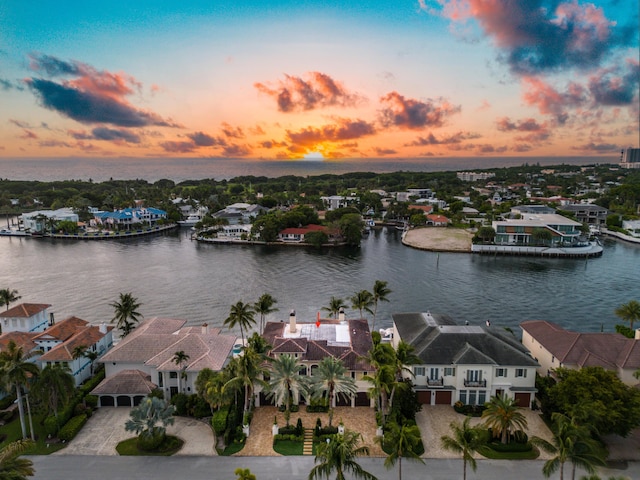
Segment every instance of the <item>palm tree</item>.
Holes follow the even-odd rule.
[[[640,301],[632,300],[625,304],[615,309],[615,314],[624,321],[628,321],[631,329],[633,329],[633,325],[635,321],[640,321]]]
[[[55,364],[51,365],[47,365],[40,373],[31,390],[32,394],[43,403],[47,406],[48,414],[53,413],[56,418],[58,416],[59,406],[64,406],[73,396],[75,392],[75,381],[69,368],[60,364]]]
[[[308,476],[308,480],[319,480],[326,477],[328,479],[332,472],[336,471],[336,480],[346,480],[345,473],[350,473],[356,478],[370,480],[378,480],[375,476],[364,470],[356,461],[357,457],[370,454],[367,446],[359,446],[362,437],[359,433],[347,430],[342,434],[331,435],[327,443],[320,443],[316,448],[315,465]]]
[[[76,360],[80,358],[85,357],[86,352],[88,347],[85,345],[78,345],[73,348],[73,349],[71,353],[72,359]]]
[[[371,330],[374,331],[378,304],[378,302],[389,302],[387,296],[393,292],[387,287],[388,282],[379,280],[376,280],[372,291],[373,297],[373,303],[374,307],[372,327]]]
[[[32,442],[28,440],[19,440],[9,443],[0,449],[0,479],[7,480],[27,480],[27,477],[34,476],[35,472],[32,461],[18,456],[31,446]]]
[[[577,425],[574,420],[556,411],[552,416],[553,425],[551,430],[553,435],[552,443],[535,437],[531,439],[534,444],[541,447],[548,452],[555,455],[543,465],[543,474],[547,478],[557,471],[560,470],[560,480],[564,480],[564,464],[569,460],[572,464],[572,480],[575,479],[576,467],[580,467],[590,474],[594,474],[597,466],[605,465],[606,454],[597,441],[592,438],[591,433],[587,427]]]
[[[486,427],[491,429],[495,437],[500,437],[502,445],[508,443],[509,435],[517,429],[526,430],[527,426],[527,422],[526,418],[519,408],[515,399],[507,397],[504,395],[497,395],[491,398],[482,414]]]
[[[175,363],[181,370],[178,381],[178,391],[182,393],[182,379],[185,375],[186,364],[191,357],[182,350],[175,352],[172,358],[173,363]]]
[[[321,396],[327,391],[329,410],[329,426],[332,426],[334,399],[336,395],[343,395],[346,397],[353,395],[358,391],[355,382],[352,378],[345,375],[346,371],[342,361],[334,357],[326,356],[318,365],[315,375],[313,389],[317,396]]]
[[[86,358],[90,361],[90,375],[93,376],[94,371],[93,373],[94,363],[95,361],[99,356],[98,352],[92,350],[89,350],[85,351],[84,356]]]
[[[223,392],[228,389],[244,388],[243,422],[246,422],[246,416],[250,409],[254,390],[254,384],[259,383],[265,385],[267,384],[258,378],[264,371],[262,365],[264,357],[256,352],[251,348],[245,348],[243,354],[233,359],[229,368],[232,378],[227,381],[223,387]]]
[[[402,459],[403,457],[425,463],[415,452],[416,447],[420,444],[421,438],[419,428],[415,425],[410,425],[404,424],[400,426],[396,423],[391,423],[391,428],[387,435],[381,437],[377,437],[377,441],[383,442],[385,446],[390,446],[391,451],[386,458],[384,464],[387,469],[391,469],[398,462],[398,468],[399,480],[402,480]]]
[[[233,473],[237,476],[235,480],[256,480],[256,476],[255,475],[251,473],[250,469],[235,468],[237,469]]]
[[[175,420],[173,414],[175,409],[173,405],[169,405],[165,400],[154,397],[145,397],[138,406],[133,408],[130,412],[130,417],[125,424],[125,430],[133,432],[137,434],[139,438],[149,443],[153,443],[157,445],[161,444],[166,434],[166,427],[173,424]],[[162,424],[159,427],[158,423]]]
[[[254,312],[249,304],[245,304],[240,300],[236,304],[231,306],[229,315],[222,323],[230,329],[234,328],[236,325],[240,328],[243,347],[245,344],[245,340],[244,331],[250,328],[255,323]]]
[[[223,371],[215,372],[211,369],[205,368],[199,373],[195,383],[196,391],[209,405],[212,412],[227,402],[229,397],[227,392],[224,388],[228,381],[229,380],[226,374],[227,368]]]
[[[380,412],[382,416],[382,425],[384,426],[386,420],[386,416],[388,412],[388,402],[389,394],[391,390],[391,386],[394,382],[394,373],[392,368],[388,365],[381,365],[375,369],[373,376],[367,375],[363,375],[363,380],[368,381],[371,385],[369,392],[369,396],[375,398],[376,410]]]
[[[359,310],[360,318],[364,318],[363,311],[373,314],[373,312],[370,307],[374,304],[373,296],[370,291],[365,290],[361,290],[351,297],[352,308]]]
[[[0,306],[5,305],[8,311],[10,303],[14,302],[21,298],[18,294],[18,290],[12,290],[8,289],[0,289]]]
[[[24,415],[24,408],[22,398],[22,390],[31,378],[36,377],[41,372],[36,364],[26,361],[29,357],[24,355],[22,347],[18,347],[14,341],[10,340],[6,350],[0,352],[0,384],[4,386],[7,390],[11,390],[15,389],[16,393],[23,439],[27,437]]]
[[[466,480],[467,462],[475,473],[477,465],[473,455],[482,445],[482,441],[477,430],[469,425],[470,417],[467,417],[462,424],[453,421],[450,425],[454,436],[441,436],[441,443],[443,448],[452,452],[461,454],[463,461],[463,480]]]
[[[260,332],[263,332],[265,324],[265,317],[271,313],[278,311],[278,309],[273,307],[277,300],[269,294],[265,293],[266,294],[261,295],[257,302],[253,306],[254,311],[260,315],[260,321],[259,328]]]
[[[347,307],[344,303],[343,299],[332,296],[327,307],[322,307],[322,311],[327,311],[334,318],[338,318],[338,314],[340,313],[340,310]]]
[[[289,425],[290,411],[290,406],[294,400],[297,404],[300,394],[306,395],[308,391],[308,377],[299,375],[299,372],[303,366],[297,359],[288,354],[283,354],[276,358],[271,365],[270,379],[268,383],[268,399],[274,398],[276,405],[285,405],[285,410],[284,414],[287,425]]]
[[[395,381],[391,390],[389,401],[390,406],[392,406],[396,391],[398,387],[406,385],[403,381],[403,372],[409,372],[413,377],[413,372],[409,365],[412,365],[422,363],[421,359],[414,353],[414,347],[408,343],[400,340],[394,352],[393,365],[395,369]]]
[[[131,333],[140,319],[141,315],[138,310],[141,305],[136,297],[133,297],[132,293],[119,293],[119,302],[114,302],[110,304],[114,309],[115,314],[110,323],[116,323],[118,328],[122,333],[122,337],[124,337]]]

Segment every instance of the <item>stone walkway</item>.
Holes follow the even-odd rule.
[[[284,414],[280,412],[273,406],[257,407],[251,423],[251,430],[245,446],[236,456],[279,456],[272,448],[272,427],[275,417],[279,426],[285,426]],[[363,445],[369,447],[371,456],[380,457],[385,455],[379,445],[375,443],[375,433],[376,427],[374,410],[368,407],[336,407],[334,411],[333,422],[334,427],[342,420],[346,429],[357,431],[363,435]],[[296,425],[298,418],[302,419],[303,428],[315,428],[317,418],[320,418],[323,426],[327,426],[329,422],[328,413],[307,413],[302,406],[301,412],[291,413],[290,424]]]

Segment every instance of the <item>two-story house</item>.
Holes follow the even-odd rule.
[[[457,401],[471,405],[482,405],[493,396],[502,395],[512,398],[521,406],[530,408],[535,392],[535,373],[539,365],[517,339],[506,333],[500,328],[492,327],[489,320],[486,325],[459,325],[448,316],[428,313],[393,313],[394,333],[392,341],[395,349],[401,340],[414,347],[414,352],[422,362],[411,366],[413,375],[405,374],[413,381],[420,403],[429,405],[442,404],[452,405]]]
[[[367,392],[372,385],[362,377],[373,374],[373,369],[363,358],[373,346],[367,319],[346,319],[344,313],[340,314],[338,319],[327,319],[318,317],[315,322],[298,322],[294,311],[292,311],[287,322],[267,322],[262,335],[272,347],[269,355],[274,358],[287,354],[299,360],[304,367],[299,374],[313,377],[320,362],[326,357],[330,356],[341,360],[347,371],[347,375],[354,379],[358,391],[353,397],[346,399],[341,396],[335,396],[335,406],[372,406]],[[262,404],[268,404],[265,393],[258,387],[258,401]],[[293,400],[294,404],[304,403],[306,399],[302,397]]]
[[[53,314],[47,310],[52,306],[48,304],[42,304],[22,303],[0,313],[0,325],[2,334],[15,331],[22,332],[41,332],[49,325]]]
[[[210,328],[205,324],[200,327],[186,326],[187,320],[153,317],[141,323],[100,359],[105,366],[105,379],[91,392],[99,397],[99,406],[127,406],[136,405],[155,388],[161,389],[166,399],[177,393],[195,393],[195,380],[202,369],[208,368],[214,371],[221,371],[231,358],[233,347],[237,340],[236,336],[221,334],[220,328]],[[175,358],[177,352],[182,352],[187,360],[177,365]]]

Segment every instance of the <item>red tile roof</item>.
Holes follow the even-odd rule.
[[[22,347],[24,355],[36,348],[37,344],[33,341],[34,337],[39,334],[36,332],[28,332],[12,331],[4,334],[0,336],[0,351],[3,351],[7,349],[10,342],[13,340],[18,347]]]
[[[7,318],[28,318],[33,316],[52,306],[48,304],[39,304],[23,303],[9,309],[0,313],[0,317]]]
[[[292,234],[303,235],[315,231],[328,231],[328,227],[314,224],[309,224],[309,225],[302,227],[297,228],[293,227],[284,229],[279,234],[285,235]]]
[[[88,321],[73,316],[55,324],[39,334],[36,338],[36,340],[43,340],[52,339],[63,342],[71,337],[81,329],[89,325]]]
[[[73,360],[73,353],[76,347],[83,346],[90,347],[100,341],[105,335],[99,331],[99,327],[87,325],[88,326],[81,327],[69,338],[64,341],[64,343],[58,345],[40,357],[40,361],[44,362],[67,361]]]

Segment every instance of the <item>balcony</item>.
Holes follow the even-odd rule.
[[[443,383],[443,378],[436,379],[428,378],[427,379],[427,385],[431,387],[443,387],[444,381]]]
[[[465,379],[464,382],[464,386],[467,387],[485,387],[488,385],[487,384],[486,380],[471,380]]]

